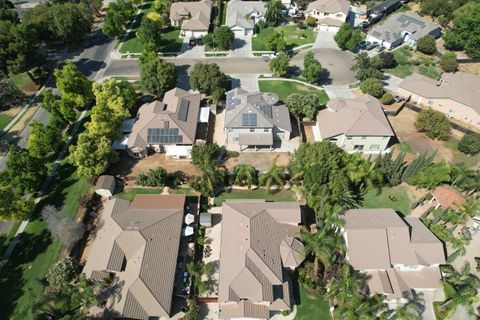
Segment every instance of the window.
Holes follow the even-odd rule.
[[[251,132],[255,132],[255,129],[254,128],[250,128],[249,131]]]
[[[352,137],[347,137],[347,140],[352,140]]]
[[[378,150],[380,149],[380,145],[378,144],[373,144],[371,145],[370,146],[370,150]]]
[[[354,145],[353,151],[354,150],[358,150],[359,151],[363,150],[364,146],[365,145]]]

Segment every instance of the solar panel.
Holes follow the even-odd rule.
[[[147,132],[147,144],[171,144],[182,143],[183,139],[183,136],[179,135],[179,131],[178,128],[149,128]]]
[[[186,121],[187,119],[189,108],[190,101],[188,100],[183,100],[182,98],[180,105],[180,107],[178,115],[178,119],[182,121]]]
[[[257,125],[257,115],[252,113],[246,113],[242,114],[242,126],[249,126],[253,127]]]

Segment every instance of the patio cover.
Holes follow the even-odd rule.
[[[239,144],[242,145],[263,146],[269,146],[273,145],[273,134],[270,132],[266,133],[240,133],[239,136]]]
[[[130,134],[125,134],[120,138],[115,139],[112,145],[112,148],[115,150],[125,150],[127,146],[128,141]]]

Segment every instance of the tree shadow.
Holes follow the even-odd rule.
[[[191,88],[188,75],[188,69],[192,66],[188,64],[184,64],[186,65],[180,65],[175,68],[177,76],[177,87],[178,87],[185,90],[190,90]]]
[[[103,68],[106,67],[106,63],[104,61],[92,60],[84,58],[83,58],[79,60],[75,62],[75,63],[80,71],[87,77],[98,71]]]
[[[331,75],[329,70],[325,68],[322,68],[322,71],[319,78],[322,85],[328,85],[332,84],[332,80]]]

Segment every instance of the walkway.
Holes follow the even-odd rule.
[[[245,36],[241,37],[236,37],[232,45],[232,49],[230,50],[229,57],[253,57],[252,48],[252,36]]]

